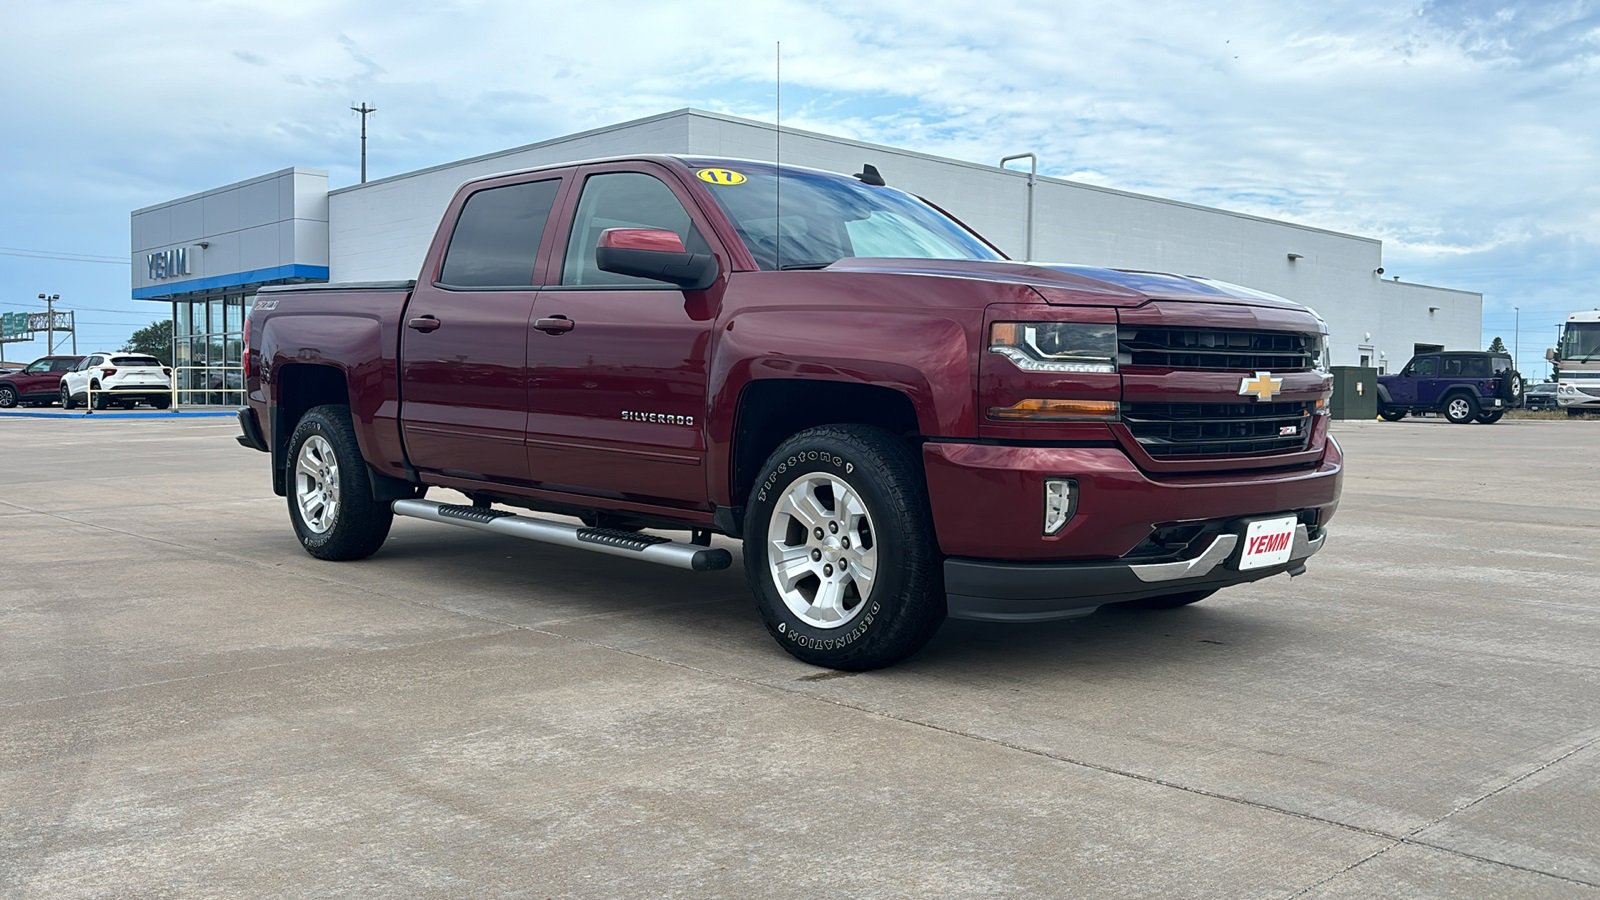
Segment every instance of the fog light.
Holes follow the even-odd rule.
[[[1076,486],[1074,481],[1067,479],[1046,479],[1044,486],[1044,535],[1056,535],[1075,514]]]

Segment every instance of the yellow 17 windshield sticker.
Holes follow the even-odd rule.
[[[697,170],[696,174],[699,179],[705,182],[716,185],[737,185],[746,182],[746,176],[739,172],[727,169],[715,168]]]

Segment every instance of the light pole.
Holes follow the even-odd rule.
[[[49,294],[39,293],[37,298],[47,303],[47,339],[46,356],[53,355],[53,346],[54,302],[59,299],[59,294]]]

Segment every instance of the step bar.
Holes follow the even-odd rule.
[[[516,514],[494,508],[446,504],[425,500],[405,499],[394,501],[392,508],[396,515],[456,525],[524,539],[699,571],[721,570],[731,566],[732,556],[727,549],[697,546],[652,535],[620,529],[591,527],[550,521]]]

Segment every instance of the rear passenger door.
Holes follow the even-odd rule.
[[[527,484],[528,472],[524,443],[527,427],[527,346],[529,321],[552,235],[547,223],[566,185],[564,171],[510,177],[487,182],[454,201],[443,219],[454,227],[442,228],[428,257],[435,270],[422,272],[400,326],[401,424],[409,460],[418,469],[452,478],[477,482]]]

